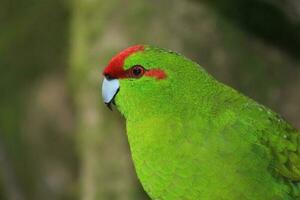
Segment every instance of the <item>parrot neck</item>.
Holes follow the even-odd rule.
[[[144,143],[135,145],[133,141],[145,141],[145,137],[149,137],[149,144],[153,143],[157,144],[161,142],[164,142],[160,136],[154,134],[162,134],[162,132],[166,132],[166,127],[172,130],[181,128],[183,122],[188,122],[196,116],[209,121],[212,117],[210,116],[218,106],[218,100],[222,93],[218,82],[208,76],[204,82],[202,76],[201,79],[201,86],[199,83],[200,81],[190,82],[187,85],[185,81],[177,82],[177,84],[173,87],[168,88],[169,91],[165,91],[161,94],[149,95],[144,98],[137,99],[135,102],[127,102],[133,105],[128,107],[132,108],[136,105],[144,105],[136,109],[125,110],[127,109],[120,110],[126,118],[127,132],[132,148],[140,149],[139,145],[148,145]],[[166,140],[170,140],[170,138],[175,137],[176,139],[176,134],[182,131],[174,132],[171,131],[170,134],[163,134]],[[156,139],[157,141],[152,141]]]

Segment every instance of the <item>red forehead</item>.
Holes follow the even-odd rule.
[[[109,74],[115,77],[119,77],[124,71],[123,66],[126,58],[130,56],[132,54],[139,51],[143,51],[144,50],[144,46],[142,45],[136,45],[131,47],[130,47],[117,54],[117,55],[112,58],[108,65],[104,70],[103,74]]]

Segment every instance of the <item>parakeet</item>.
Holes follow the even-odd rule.
[[[198,64],[178,53],[148,45],[137,45],[128,48],[113,57],[103,72],[104,78],[102,86],[102,93],[104,101],[109,107],[114,102],[126,120],[126,126],[128,139],[133,160],[137,175],[144,189],[153,200],[300,200],[300,135],[298,131],[274,112],[215,79]]]

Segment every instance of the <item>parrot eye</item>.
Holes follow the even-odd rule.
[[[129,76],[132,78],[140,78],[145,72],[144,66],[143,68],[141,65],[137,65],[133,66],[131,69],[130,67]]]

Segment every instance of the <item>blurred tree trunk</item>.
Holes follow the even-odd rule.
[[[101,73],[105,63],[111,55],[113,47],[109,44],[116,44],[118,49],[122,44],[117,44],[113,34],[118,37],[120,33],[113,32],[109,39],[104,39],[103,36],[109,26],[113,25],[113,19],[116,15],[115,10],[115,4],[122,2],[117,0],[107,1],[101,0],[93,1],[77,0],[72,3],[73,18],[71,24],[71,46],[70,59],[71,67],[69,71],[69,78],[73,93],[75,104],[75,108],[77,131],[77,138],[81,164],[80,169],[80,196],[82,200],[114,199],[119,200],[143,199],[141,189],[138,185],[130,158],[129,148],[127,142],[124,125],[120,123],[120,118],[116,112],[110,112],[104,105],[102,101],[100,86],[102,78]]]

